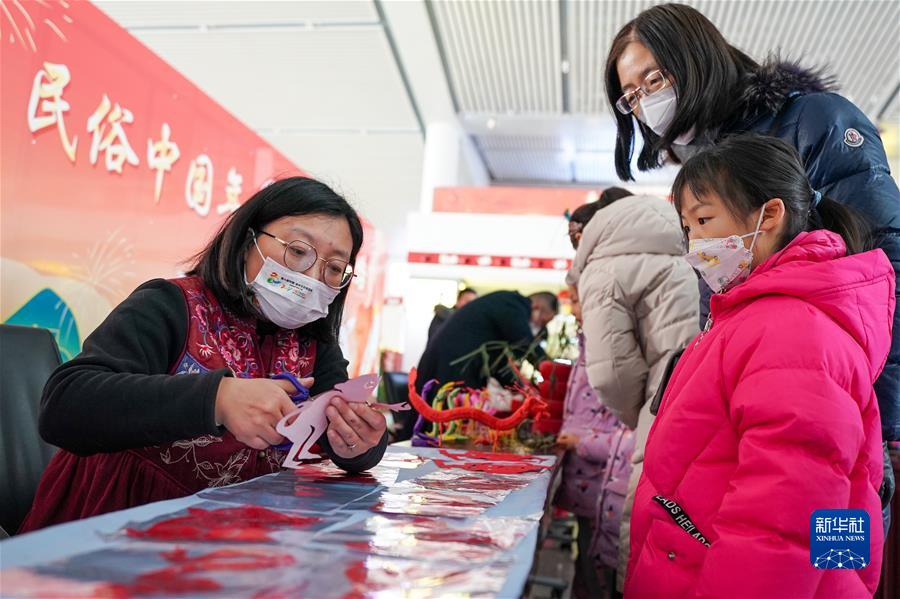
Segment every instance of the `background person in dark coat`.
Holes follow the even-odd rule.
[[[428,330],[428,340],[430,341],[435,334],[454,312],[478,297],[478,293],[472,288],[466,288],[458,292],[456,303],[452,309],[440,304],[435,306],[434,313],[435,313]]]
[[[802,158],[811,186],[823,195],[849,206],[866,218],[873,227],[877,246],[887,254],[896,272],[900,267],[900,192],[890,173],[884,148],[875,125],[851,101],[835,93],[833,80],[796,64],[774,60],[760,64],[726,41],[714,25],[696,9],[680,4],[663,4],[647,9],[622,28],[613,41],[606,64],[605,82],[609,101],[617,121],[615,160],[618,175],[624,180],[632,179],[630,160],[635,146],[636,126],[645,142],[636,162],[641,171],[659,167],[664,156],[679,163],[703,147],[716,144],[726,136],[742,132],[755,132],[778,137],[794,146]],[[900,440],[900,310],[894,314],[893,340],[887,363],[875,386],[881,416],[883,441]],[[884,484],[882,493],[886,528],[894,480],[885,442]],[[701,281],[701,327],[705,325],[709,314],[710,289]]]
[[[456,311],[429,342],[418,364],[417,390],[421,391],[423,385],[430,379],[437,379],[441,384],[452,381],[462,381],[470,387],[477,388],[485,386],[488,378],[483,374],[483,362],[478,357],[459,364],[450,364],[460,357],[469,354],[488,342],[501,341],[509,343],[517,357],[521,356],[537,335],[542,334],[546,326],[558,312],[558,301],[555,295],[549,292],[536,293],[527,298],[514,291],[498,291],[477,298]],[[515,380],[510,376],[493,374],[502,384],[511,384]],[[491,362],[500,355],[500,351],[491,351],[490,356]],[[538,346],[535,352],[542,357],[543,351]]]

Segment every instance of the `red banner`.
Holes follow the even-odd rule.
[[[505,256],[464,254],[409,252],[406,260],[411,263],[434,264],[448,266],[468,266],[535,269],[549,269],[566,271],[572,266],[572,260],[563,258],[532,257],[522,256]]]
[[[563,188],[536,188],[491,186],[492,187],[442,187],[434,190],[433,212],[469,212],[487,214],[520,214],[562,216],[566,210],[571,211],[583,204],[598,199],[601,189],[591,190]]]
[[[189,257],[203,247],[229,213],[272,178],[303,173],[285,157],[90,3],[76,0],[3,0],[0,4],[0,87],[2,91],[0,162],[0,202],[2,209],[0,249],[3,270],[2,321],[54,329],[65,358],[77,351],[81,341],[117,303],[145,279],[177,276]],[[378,235],[369,227],[367,252]],[[372,274],[376,281],[384,274],[376,269]],[[364,253],[361,260],[367,264],[372,260]]]

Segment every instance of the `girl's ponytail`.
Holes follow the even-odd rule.
[[[844,239],[848,254],[854,254],[868,251],[874,248],[874,243],[871,225],[859,213],[836,201],[823,196],[816,206],[813,202],[810,212],[810,223],[809,230],[826,229],[838,234]]]

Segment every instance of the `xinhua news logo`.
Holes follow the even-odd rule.
[[[816,569],[858,569],[867,567],[870,562],[870,522],[868,513],[864,510],[852,509],[843,509],[839,510],[815,510],[810,519],[810,561]]]

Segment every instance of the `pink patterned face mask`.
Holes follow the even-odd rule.
[[[756,229],[753,233],[742,235],[734,235],[724,238],[695,239],[690,241],[688,252],[685,256],[686,261],[700,274],[714,293],[720,293],[726,288],[742,283],[749,275],[753,257],[752,251],[760,231],[764,211],[761,210]],[[743,239],[752,236],[753,240],[749,249],[745,247]]]

